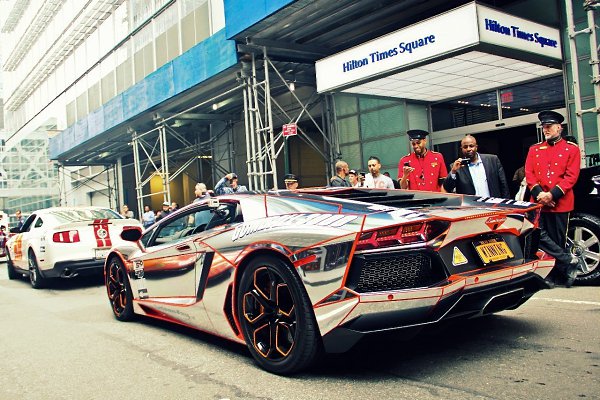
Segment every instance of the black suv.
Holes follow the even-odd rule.
[[[586,262],[586,270],[579,272],[576,282],[585,284],[600,283],[600,165],[591,167],[582,169],[577,183],[574,188],[575,200],[575,209],[572,213],[569,222],[567,234],[567,241],[573,253],[577,255],[583,254]]]

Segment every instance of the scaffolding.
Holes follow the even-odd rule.
[[[577,128],[577,137],[581,150],[581,166],[586,167],[585,140],[583,121],[583,115],[587,113],[595,113],[596,117],[597,127],[600,128],[600,65],[598,54],[599,50],[596,33],[595,14],[595,10],[600,6],[598,0],[587,0],[582,3],[587,17],[587,27],[576,32],[575,25],[572,0],[565,0],[566,18],[569,40],[569,46],[571,57],[573,92],[575,107],[575,124]],[[592,108],[583,109],[581,96],[576,37],[583,34],[588,35],[590,47],[590,64],[592,68],[592,82],[594,90],[594,104]],[[598,131],[598,140],[600,143],[600,129]]]
[[[119,198],[118,198],[116,165],[103,166],[101,171],[95,172],[91,172],[91,167],[87,167],[88,173],[83,175],[80,170],[75,171],[58,163],[57,169],[58,173],[59,199],[59,206],[65,206],[69,205],[67,200],[72,193],[83,187],[89,188],[91,193],[99,193],[107,198],[108,207],[112,209],[118,209]],[[75,172],[79,176],[75,179],[72,178]],[[98,186],[103,189],[98,191]],[[111,174],[113,176],[111,181]]]
[[[326,175],[330,175],[332,160],[339,158],[339,149],[332,138],[332,125],[328,116],[329,100],[324,100],[315,91],[303,102],[295,92],[296,84],[293,77],[286,77],[277,67],[275,62],[269,58],[266,46],[255,46],[249,55],[250,60],[242,62],[241,78],[244,82],[244,118],[245,128],[248,178],[250,190],[278,189],[278,179],[277,160],[283,150],[285,158],[286,172],[289,172],[287,155],[285,151],[289,137],[284,136],[282,128],[275,128],[274,118],[283,125],[292,124],[297,128],[297,136],[317,152],[325,161],[328,168]],[[283,88],[285,93],[290,93],[296,106],[295,110],[281,105],[273,94],[274,87]],[[321,148],[307,133],[305,129],[298,125],[301,120],[305,121],[322,136],[326,148]],[[321,125],[310,112],[318,105],[321,105]],[[257,59],[257,55],[261,56],[261,60]]]

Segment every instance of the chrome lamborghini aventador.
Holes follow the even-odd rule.
[[[292,373],[310,365],[321,351],[342,352],[348,350],[365,334],[395,330],[412,331],[451,318],[471,318],[518,307],[539,290],[545,288],[544,278],[554,265],[554,260],[537,251],[539,207],[535,204],[502,199],[394,190],[338,188],[227,195],[190,205],[168,216],[145,232],[133,227],[123,232],[121,237],[132,244],[112,249],[105,264],[105,282],[110,303],[117,320],[128,320],[138,314],[169,321],[212,333],[245,344],[258,364],[266,370],[280,374]]]

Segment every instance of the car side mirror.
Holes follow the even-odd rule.
[[[120,236],[123,240],[133,242],[138,242],[142,235],[142,230],[140,227],[134,226],[125,226],[122,231]]]
[[[14,228],[10,228],[9,232],[15,234],[19,233],[21,232],[20,228],[16,227],[12,227]]]

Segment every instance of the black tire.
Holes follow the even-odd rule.
[[[322,344],[312,307],[302,283],[297,275],[287,263],[275,257],[261,256],[250,262],[241,277],[237,291],[236,303],[238,319],[247,345],[256,362],[267,371],[283,375],[294,373],[310,366],[322,352]]]
[[[586,267],[584,271],[579,271],[576,280],[577,283],[594,284],[600,283],[600,218],[589,214],[580,213],[576,213],[569,219],[569,226],[567,234],[567,242],[570,247],[572,253],[576,255],[582,255],[586,263]]]
[[[15,270],[14,266],[7,249],[6,254],[6,259],[7,267],[8,279],[11,280],[17,279],[23,276],[22,275],[22,274],[17,273]]]
[[[41,275],[38,266],[36,257],[33,250],[29,250],[28,255],[29,277],[30,282],[31,286],[35,289],[41,289],[47,287],[48,280]]]
[[[108,264],[105,276],[105,284],[109,300],[114,316],[120,321],[129,321],[134,319],[133,300],[132,291],[129,282],[126,269],[121,260],[117,257],[112,257]]]

